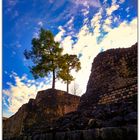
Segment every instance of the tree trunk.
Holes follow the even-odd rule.
[[[69,93],[69,84],[67,80],[67,93]]]
[[[53,70],[53,78],[52,85],[52,89],[55,89],[55,70]]]

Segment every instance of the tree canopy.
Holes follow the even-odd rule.
[[[63,62],[61,66],[61,69],[59,73],[59,76],[62,80],[63,78],[63,80],[67,85],[67,92],[69,92],[69,85],[71,82],[72,80],[73,82],[74,78],[71,74],[71,70],[74,69],[77,71],[79,71],[81,68],[80,62],[78,57],[76,56],[78,55],[72,55],[66,54],[64,55],[63,56]]]
[[[53,76],[52,88],[54,89],[55,87],[55,80],[57,76],[58,71],[60,66],[57,64],[61,64],[57,62],[62,55],[62,53],[63,49],[59,47],[59,43],[54,41],[54,36],[51,32],[47,30],[42,29],[41,28],[40,33],[38,38],[33,38],[32,41],[32,47],[30,51],[25,50],[24,54],[27,59],[31,59],[34,64],[32,67],[30,67],[31,72],[35,78],[48,76],[49,73],[52,72]]]
[[[67,83],[67,93],[68,91],[68,87],[72,80],[74,80],[74,78],[71,74],[71,70],[74,69],[77,71],[80,70],[81,66],[80,67],[80,62],[76,55],[72,55],[66,54],[62,55],[63,50],[64,49],[60,47],[60,43],[55,41],[54,38],[54,36],[51,31],[47,30],[41,28],[38,38],[33,38],[32,41],[32,45],[31,50],[25,50],[24,53],[26,59],[30,59],[33,63],[34,65],[31,66],[30,69],[31,72],[35,78],[44,77],[48,76],[48,74],[52,73],[52,87],[54,90],[55,86],[55,82],[56,78],[60,78],[65,82]]]

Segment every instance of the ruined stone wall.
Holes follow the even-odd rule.
[[[102,95],[101,94],[99,98],[98,104],[104,104],[117,103],[125,99],[126,100],[134,96],[135,95],[137,95],[137,84],[132,84],[132,85],[122,88],[111,91]]]
[[[89,109],[89,107],[94,106],[98,104],[103,104],[121,101],[124,102],[123,98],[124,99],[126,99],[133,96],[133,95],[137,94],[137,42],[136,44],[129,48],[117,49],[112,49],[101,53],[97,55],[93,62],[91,72],[87,86],[87,88],[86,92],[81,98],[79,106],[79,110],[84,109]]]
[[[47,90],[46,90],[38,92],[36,99],[30,99],[28,103],[23,105],[22,106],[15,114],[6,120],[4,121],[3,128],[3,132],[5,137],[10,136],[17,136],[27,132],[27,131],[31,131],[31,129],[35,129],[40,126],[42,125],[46,127],[41,129],[44,130],[48,127],[51,122],[57,119],[67,113],[78,110],[77,109],[77,107],[79,103],[80,97],[78,96],[73,95],[69,94],[66,92],[58,90],[49,89]]]
[[[44,140],[69,140],[100,140],[98,139],[107,140],[128,140],[137,139],[137,43],[131,47],[123,49],[112,49],[105,52],[99,54],[95,59],[92,66],[91,73],[88,83],[86,93],[80,98],[76,96],[68,94],[62,91],[54,90],[46,90],[39,92],[35,100],[31,100],[25,105],[23,105],[15,115],[5,121],[4,134],[4,140],[22,140],[20,139],[29,140],[35,140],[39,139]],[[93,130],[86,130],[91,129]]]
[[[25,135],[17,137],[2,139],[5,140],[133,140],[131,139],[136,140],[137,138],[137,127],[135,126],[129,126],[127,127],[116,127],[100,128],[85,130],[78,130],[69,132],[65,132],[49,133],[36,134],[31,136],[29,135]]]

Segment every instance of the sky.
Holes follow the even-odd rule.
[[[47,89],[51,87],[51,77],[44,77],[44,78],[35,80],[30,72],[29,67],[31,63],[25,59],[23,53],[25,49],[30,50],[31,46],[31,41],[33,37],[38,37],[39,31],[41,27],[46,29],[51,30],[55,37],[55,41],[60,42],[60,47],[64,48],[63,54],[67,53],[71,54],[75,54],[79,57],[81,64],[81,70],[78,72],[72,71],[72,75],[74,76],[75,80],[71,83],[70,88],[72,90],[74,83],[78,84],[80,93],[78,93],[80,96],[85,93],[87,84],[89,77],[92,63],[97,54],[103,51],[113,48],[125,48],[129,47],[137,42],[137,0],[27,0],[3,0],[3,9],[2,16],[3,20],[2,22],[3,26],[2,37],[2,67],[3,65],[2,74],[2,82],[3,86],[2,91],[2,95],[3,116],[9,117],[15,113],[21,106],[23,104],[27,103],[30,98],[35,98],[38,91]],[[60,80],[56,80],[56,89],[66,90],[66,85]]]

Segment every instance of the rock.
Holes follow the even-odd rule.
[[[40,140],[40,135],[37,134],[33,136],[33,140]]]
[[[95,140],[99,138],[99,129],[94,129],[90,130],[91,129],[83,131],[83,139],[86,140],[93,140],[94,139]]]
[[[113,126],[120,126],[128,124],[136,124],[137,116],[136,114],[131,112],[137,112],[137,42],[136,44],[129,48],[119,49],[114,49],[108,50],[97,55],[93,62],[91,72],[87,86],[87,89],[85,94],[81,96],[80,102],[78,107],[78,111],[85,112],[88,110],[89,113],[85,116],[90,119],[94,119],[95,120],[91,120],[86,128],[91,128],[91,126],[97,127],[94,121],[97,120],[101,120],[102,122],[102,126],[108,127]],[[84,116],[83,113],[82,116]]]
[[[102,124],[100,120],[94,119],[90,119],[88,123],[88,128],[87,126],[88,129],[95,128],[100,128]]]
[[[82,140],[82,131],[74,131],[72,132],[67,132],[66,134],[66,138],[69,140]]]
[[[45,134],[46,136],[46,140],[53,140],[53,133],[49,133]]]
[[[32,136],[28,136],[27,140],[32,140]],[[42,140],[44,140],[43,138]]]
[[[54,140],[60,139],[69,140],[132,140],[136,140],[137,136],[137,92],[137,43],[129,48],[118,49],[114,49],[108,50],[97,55],[93,62],[91,72],[87,86],[87,89],[85,93],[81,98],[77,96],[71,95],[63,91],[55,90],[51,89],[38,92],[36,99],[30,99],[28,103],[23,105],[16,114],[9,118],[4,121],[3,130],[4,134],[4,138],[21,135],[26,139],[26,135],[29,135],[33,137],[33,140],[41,139]]]
[[[66,134],[67,133],[63,132],[61,133],[56,133],[55,136],[55,140],[65,140]]]
[[[138,90],[132,87],[137,87],[137,42],[136,44],[129,48],[119,49],[111,49],[104,52],[98,54],[95,58],[93,62],[91,72],[87,86],[87,89],[85,94],[81,96],[79,107],[78,105],[78,110],[87,110],[90,108],[94,108],[95,105],[101,104],[105,104],[115,102],[124,102],[129,92],[129,94],[134,95],[137,91]]]
[[[119,128],[113,128],[109,127],[111,128],[102,128],[100,131],[100,136],[102,140],[124,140],[123,137],[123,131]]]
[[[124,134],[125,137],[123,138],[126,140],[137,140],[138,138],[137,126],[134,125],[124,128],[125,129]]]
[[[132,112],[128,114],[127,114],[124,119],[126,119],[124,120],[128,122],[129,120],[129,122],[133,121],[137,122],[137,112]]]
[[[114,117],[111,121],[112,125],[113,126],[119,126],[124,125],[125,121],[124,121],[123,117],[119,116]]]
[[[36,99],[30,99],[28,103],[23,105],[18,111],[16,114],[9,118],[5,120],[3,128],[4,130],[4,135],[8,135],[15,136],[21,135],[23,133],[30,133],[34,131],[36,131],[40,132],[48,129],[48,130],[52,131],[53,127],[50,127],[49,129],[49,124],[60,117],[64,116],[64,114],[71,112],[76,110],[80,99],[80,97],[66,93],[66,92],[58,90],[49,89],[47,90],[41,91],[37,93]]]
[[[23,140],[28,140],[28,138],[29,137],[25,136],[24,135]],[[36,138],[36,140],[37,140],[37,139]]]

